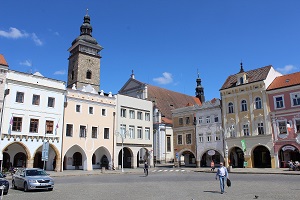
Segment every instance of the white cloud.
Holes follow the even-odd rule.
[[[21,65],[23,65],[31,67],[32,66],[32,62],[29,60],[25,60],[25,61],[18,63]]]
[[[54,32],[54,35],[59,36],[59,33],[58,32]]]
[[[65,75],[66,73],[66,71],[64,70],[58,70],[60,71],[56,71],[55,70],[54,75]]]
[[[287,65],[282,68],[277,68],[278,71],[284,74],[287,74],[297,69],[298,68],[293,65]]]
[[[7,38],[11,38],[16,39],[21,38],[25,38],[29,36],[29,34],[23,31],[18,30],[17,28],[11,27],[10,26],[9,31],[6,31],[0,30],[0,36]]]
[[[43,42],[39,39],[35,33],[32,33],[32,38],[36,45],[38,46],[42,46],[43,44]]]
[[[42,46],[43,44],[43,43],[38,37],[35,33],[30,34],[24,31],[20,31],[19,29],[12,27],[11,28],[10,26],[9,31],[6,31],[0,30],[0,36],[11,39],[27,38],[31,38],[34,41],[37,46]]]
[[[172,74],[167,72],[164,72],[163,75],[163,77],[153,78],[153,81],[159,84],[168,84],[173,82]]]

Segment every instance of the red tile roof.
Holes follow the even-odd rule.
[[[1,53],[0,55],[0,65],[8,66],[8,65],[3,55]]]
[[[200,100],[196,97],[191,96],[176,92],[172,91],[162,88],[150,85],[148,85],[148,100],[154,102],[154,106],[156,106],[160,111],[162,113],[162,117],[164,117],[171,121],[172,117],[172,110],[175,109],[185,107],[188,105],[193,105],[198,104],[196,105],[201,105],[201,104]]]
[[[296,73],[289,74],[281,76],[275,78],[272,83],[271,83],[267,89],[268,90],[272,90],[281,88],[288,87],[296,85],[300,85],[300,72],[296,72]]]
[[[248,79],[248,83],[251,83],[264,80],[266,79],[269,72],[272,66],[271,65],[245,72],[247,75]],[[237,74],[233,74],[235,75],[230,75],[227,79],[223,85],[220,90],[226,89],[234,87],[236,87],[237,79]]]

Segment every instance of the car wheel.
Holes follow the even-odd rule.
[[[17,185],[16,187],[14,180],[12,180],[12,188],[17,189]]]
[[[48,191],[53,191],[53,188],[48,188]]]
[[[9,193],[7,192],[2,193],[5,195],[6,195]]]
[[[28,186],[28,185],[25,181],[24,186],[24,192],[28,192],[29,191]]]

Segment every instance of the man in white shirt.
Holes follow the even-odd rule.
[[[224,167],[222,162],[220,162],[220,166],[217,171],[216,175],[215,179],[216,177],[216,181],[218,176],[219,178],[220,184],[221,194],[225,193],[224,192],[225,184],[225,178],[228,178],[228,172],[226,167]]]

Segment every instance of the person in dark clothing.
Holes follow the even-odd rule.
[[[55,171],[56,167],[56,159],[54,157],[53,161],[52,165],[53,163],[53,171]]]
[[[145,161],[144,166],[144,172],[146,175],[147,177],[148,175],[148,169],[149,167],[147,161]]]

